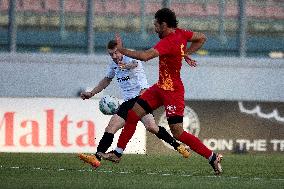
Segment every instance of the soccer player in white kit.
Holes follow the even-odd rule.
[[[82,92],[80,96],[83,100],[88,99],[100,92],[108,86],[111,82],[115,76],[122,92],[124,98],[124,102],[120,106],[118,112],[112,116],[107,127],[105,128],[105,132],[97,147],[97,151],[95,155],[79,154],[79,158],[85,162],[88,163],[95,168],[99,167],[101,163],[99,162],[101,161],[100,152],[105,153],[112,144],[115,133],[124,126],[127,116],[128,111],[133,107],[136,101],[141,94],[149,87],[144,70],[140,61],[128,57],[121,54],[116,48],[117,44],[115,40],[110,40],[107,46],[108,52],[112,59],[112,62],[110,63],[108,71],[106,75],[91,92]],[[190,156],[190,154],[183,144],[179,144],[166,130],[164,127],[158,126],[156,124],[154,118],[152,114],[148,114],[141,118],[141,121],[144,125],[147,130],[166,142],[172,146],[180,153],[186,158]]]

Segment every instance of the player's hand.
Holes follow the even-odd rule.
[[[118,51],[123,48],[122,40],[119,34],[118,33],[115,35],[115,39],[117,43],[117,47]]]
[[[80,96],[83,100],[91,98],[93,95],[91,92],[81,92]]]
[[[197,66],[197,62],[195,60],[191,59],[191,57],[189,55],[185,55],[184,58],[188,65],[192,67],[196,67]]]

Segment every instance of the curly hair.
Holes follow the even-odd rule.
[[[155,18],[159,24],[163,24],[161,23],[164,22],[166,23],[168,27],[172,28],[176,28],[178,24],[178,22],[176,18],[175,12],[168,8],[163,8],[159,10],[155,13]]]
[[[107,45],[108,50],[109,49],[113,49],[117,46],[117,42],[114,40],[110,40]]]

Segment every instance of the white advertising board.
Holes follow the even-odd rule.
[[[0,98],[0,152],[29,152],[74,153],[82,152],[89,153],[94,153],[108,123],[111,117],[104,115],[99,111],[98,107],[99,99],[84,100],[77,98],[72,98],[68,99],[64,98]],[[131,140],[127,146],[125,153],[135,153],[144,154],[146,151],[146,129],[140,121],[135,133]],[[121,130],[115,134],[114,142],[109,150],[115,149]]]

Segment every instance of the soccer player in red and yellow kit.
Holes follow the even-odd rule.
[[[191,66],[196,66],[196,62],[190,58],[190,55],[198,50],[203,45],[206,40],[206,38],[204,34],[181,29],[177,27],[177,22],[175,13],[171,10],[167,8],[162,8],[155,13],[155,20],[154,22],[155,30],[161,40],[151,49],[144,51],[134,51],[123,48],[121,38],[116,35],[116,40],[118,44],[117,49],[123,54],[130,57],[141,60],[146,61],[159,56],[159,78],[158,82],[145,91],[138,100],[131,111],[129,109],[127,120],[124,128],[118,140],[117,148],[113,151],[106,154],[101,154],[102,158],[115,162],[119,162],[121,156],[127,144],[135,132],[136,126],[141,117],[163,105],[165,108],[167,119],[172,133],[175,138],[189,146],[194,151],[209,160],[209,164],[213,167],[215,174],[218,175],[222,172],[221,164],[220,164],[223,157],[221,154],[217,154],[208,149],[197,137],[183,130],[183,116],[185,104],[184,101],[184,87],[180,77],[180,72],[183,58]],[[191,42],[190,48],[187,48],[187,42]]]

